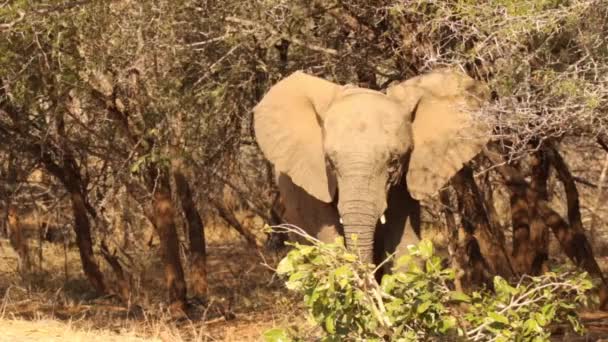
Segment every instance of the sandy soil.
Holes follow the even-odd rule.
[[[22,342],[36,341],[40,342],[63,341],[71,342],[84,341],[104,341],[111,342],[118,341],[131,342],[164,341],[159,338],[143,338],[135,336],[129,332],[119,333],[121,334],[100,330],[84,330],[76,328],[70,324],[52,320],[44,320],[32,321],[20,320],[0,319],[0,341],[13,342]]]

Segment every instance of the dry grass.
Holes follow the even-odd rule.
[[[37,320],[9,319],[0,319],[0,328],[2,331],[2,336],[0,336],[0,341],[66,341],[70,342],[96,340],[102,340],[111,342],[116,341],[162,341],[162,339],[153,337],[147,338],[138,337],[131,331],[122,331],[119,333],[95,329],[85,329],[81,327],[76,327],[70,322],[65,323],[54,320],[44,319]]]
[[[262,333],[271,327],[288,325],[297,320],[304,320],[304,313],[297,308],[297,300],[285,291],[280,281],[273,277],[273,272],[265,263],[271,265],[277,262],[277,256],[271,253],[262,256],[244,243],[240,237],[228,228],[210,222],[207,228],[210,301],[204,305],[192,303],[192,320],[174,321],[168,314],[163,304],[165,294],[162,285],[162,269],[154,245],[137,258],[146,262],[134,268],[134,301],[141,307],[126,308],[111,298],[95,298],[81,272],[77,249],[71,248],[65,254],[63,245],[43,244],[41,265],[37,256],[37,241],[31,244],[35,267],[28,275],[19,275],[16,270],[17,260],[16,255],[6,240],[0,240],[0,329],[3,333],[2,337],[14,341],[42,340],[47,341],[77,341],[90,339],[112,341],[258,341]],[[112,273],[104,267],[104,274]],[[226,317],[221,311],[230,313]]]
[[[115,341],[258,341],[265,330],[273,327],[297,324],[310,327],[306,321],[306,314],[299,305],[300,300],[287,292],[268,266],[276,264],[279,256],[272,253],[260,254],[252,248],[232,229],[225,227],[220,220],[212,219],[206,221],[210,294],[207,304],[193,303],[192,318],[178,321],[171,318],[163,304],[165,296],[162,280],[162,267],[156,251],[158,240],[152,246],[142,243],[129,251],[138,263],[127,265],[134,279],[133,300],[140,307],[127,308],[111,298],[96,298],[82,274],[78,253],[74,245],[65,250],[63,245],[44,243],[40,259],[37,240],[30,243],[34,267],[32,272],[22,276],[16,272],[16,255],[6,240],[0,240],[0,321],[1,341],[67,341],[94,340]],[[423,232],[423,236],[431,239],[439,246],[445,243],[445,234],[441,226],[429,225]],[[237,219],[251,227],[259,227],[261,222],[240,212]],[[603,330],[606,326],[606,318],[590,322]],[[136,237],[145,240],[152,234],[148,227]],[[594,193],[593,189],[582,189],[583,197],[589,197]],[[100,259],[104,274],[110,276],[111,272]],[[261,242],[263,234],[257,229],[256,234]],[[605,258],[598,258],[602,265]]]

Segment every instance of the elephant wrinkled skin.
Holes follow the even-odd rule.
[[[256,138],[265,156],[274,166],[277,176],[277,183],[285,204],[287,221],[299,226],[323,241],[330,242],[340,234],[344,235],[347,248],[356,248],[362,260],[379,262],[388,253],[403,251],[406,245],[417,241],[419,233],[420,200],[437,192],[463,165],[477,154],[488,140],[486,128],[471,114],[479,109],[488,92],[486,87],[461,73],[445,69],[412,78],[392,86],[384,93],[348,85],[342,86],[298,71],[274,85],[254,109],[254,121]],[[352,238],[357,233],[356,247]]]

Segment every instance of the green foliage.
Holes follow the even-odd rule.
[[[495,292],[479,291],[467,294],[451,290],[449,284],[455,277],[452,269],[442,267],[440,258],[434,255],[432,242],[424,240],[416,246],[411,246],[408,253],[395,261],[393,274],[384,275],[380,285],[375,281],[372,266],[361,263],[355,255],[344,248],[341,240],[329,245],[315,241],[310,245],[293,244],[294,249],[278,264],[277,273],[286,277],[286,288],[304,295],[304,304],[314,320],[323,330],[323,341],[363,340],[372,341],[463,340],[488,341],[547,341],[550,335],[549,328],[552,323],[569,323],[575,331],[581,332],[582,328],[574,310],[587,302],[586,292],[593,286],[585,273],[554,272],[538,277],[526,277],[514,286],[498,276],[494,280]],[[287,330],[275,328],[265,334],[266,341],[292,341],[302,337]]]

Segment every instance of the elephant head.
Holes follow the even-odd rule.
[[[293,182],[321,201],[332,202],[339,192],[337,204],[344,230],[346,244],[350,249],[354,245],[353,234],[357,234],[356,246],[363,261],[371,262],[374,232],[387,207],[387,192],[390,186],[403,182],[403,191],[409,191],[412,198],[421,199],[438,191],[465,163],[476,155],[487,141],[482,127],[471,115],[471,110],[477,109],[487,93],[486,88],[466,75],[448,70],[442,70],[416,77],[390,87],[386,94],[349,85],[342,86],[298,71],[274,85],[254,109],[254,126],[257,141],[265,157],[274,165],[276,170],[290,177]]]

